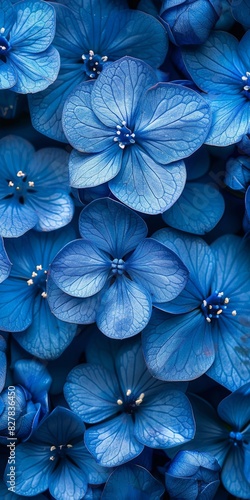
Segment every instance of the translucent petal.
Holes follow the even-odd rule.
[[[17,80],[17,73],[15,69],[15,66],[10,62],[12,61],[7,60],[4,63],[1,59],[0,62],[0,90],[12,88],[16,84]]]
[[[26,281],[22,281],[17,279],[9,278],[0,285],[1,296],[0,303],[0,330],[16,332],[24,330],[31,324],[33,316],[33,309],[34,293],[32,289],[27,285]]]
[[[222,400],[217,409],[219,415],[222,419],[228,423],[235,429],[239,431],[244,431],[250,420],[250,406],[249,402],[250,398],[250,383],[247,383]]]
[[[122,162],[122,155],[123,157],[122,149],[116,145],[111,144],[107,149],[99,153],[80,153],[74,149],[70,156],[69,164],[70,186],[78,188],[87,188],[101,185],[117,176],[121,168]]]
[[[74,498],[74,500],[80,500],[84,497],[88,487],[87,482],[87,478],[84,474],[80,473],[79,468],[75,464],[68,460],[61,460],[57,467],[51,475],[49,485],[49,490],[52,496],[58,500],[67,500],[70,498]]]

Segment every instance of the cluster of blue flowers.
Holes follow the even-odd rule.
[[[1,500],[250,500],[250,58],[250,0],[18,0],[0,0],[0,484]]]

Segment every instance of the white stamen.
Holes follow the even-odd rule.
[[[20,190],[20,187],[18,186],[17,185],[16,190]]]
[[[29,286],[30,286],[34,284],[33,280],[31,279],[27,280],[28,287]]]
[[[224,304],[228,304],[230,300],[227,296],[224,300]]]
[[[118,130],[122,128],[120,125],[117,125],[116,127]]]
[[[5,31],[5,28],[3,26],[0,30],[0,32],[2,35]]]
[[[25,172],[24,174],[21,170],[19,170],[16,175],[18,176],[16,177],[24,177],[25,176]]]
[[[55,456],[50,456],[50,460],[53,461],[55,460]]]
[[[52,451],[56,450],[56,445],[55,447],[54,445],[50,447],[50,451]]]
[[[44,274],[47,274],[49,272],[46,270],[44,270]]]
[[[8,185],[9,187],[13,187],[14,185],[15,184],[11,181],[9,181]]]
[[[212,309],[212,305],[209,305],[208,308],[211,309]]]
[[[67,448],[72,448],[73,446],[74,445],[68,444],[67,443]]]
[[[126,396],[130,396],[132,391],[130,390],[132,389],[128,389],[126,393]]]
[[[117,130],[116,134],[119,135],[121,134],[121,131],[119,130]]]
[[[217,315],[221,314],[223,311],[224,310],[220,309],[217,311]]]
[[[28,183],[29,187],[34,187],[34,182],[33,181],[29,181]]]
[[[96,63],[94,64],[98,66],[100,64],[98,62],[94,62]]]
[[[145,393],[141,393],[139,397],[135,402],[135,403],[137,406],[141,404],[142,403],[145,396]]]
[[[37,273],[36,272],[32,272],[32,278],[37,276]]]
[[[122,149],[126,148],[125,147],[125,145],[121,143],[119,143],[119,147]]]
[[[247,76],[243,76],[241,77],[243,81],[247,81],[248,80]]]
[[[122,121],[122,125],[126,126],[126,121]]]
[[[234,316],[238,315],[237,314],[237,311],[235,310],[233,310],[231,314]]]
[[[219,292],[218,295],[218,297],[222,297],[224,294],[224,292]]]
[[[46,292],[42,292],[41,295],[43,298],[47,298],[47,293]]]
[[[42,265],[37,265],[36,268],[36,270],[42,270]]]
[[[206,321],[209,323],[211,323],[211,318],[207,317],[206,316]]]
[[[116,142],[120,140],[119,139],[118,137],[114,137],[113,140],[114,141]]]
[[[117,402],[118,405],[122,405],[123,403],[124,402],[120,399],[118,399]]]
[[[92,56],[90,57],[91,59],[94,55],[94,51],[93,50],[89,50],[89,56]]]
[[[101,57],[102,61],[105,62],[108,60],[108,56],[105,56]]]
[[[250,90],[250,86],[247,85],[242,88],[246,91],[249,91]]]
[[[83,53],[81,57],[84,61],[86,58],[86,57]]]
[[[135,137],[135,133],[133,133],[132,132],[131,137]]]
[[[0,44],[0,49],[4,51],[5,49],[6,51],[6,47],[5,46],[1,46]]]
[[[205,300],[203,300],[203,306],[207,306],[207,301]]]
[[[246,74],[246,75],[249,79],[250,75],[250,72],[247,71]]]

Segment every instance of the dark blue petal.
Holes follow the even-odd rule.
[[[154,214],[161,213],[171,207],[179,197],[184,187],[186,178],[186,172],[184,162],[176,162],[166,167],[158,163],[141,148],[135,144],[125,150],[122,161],[122,168],[116,177],[109,182],[109,186],[114,195],[120,200],[127,205],[138,211],[150,214]]]
[[[16,279],[10,278],[0,285],[1,298],[0,299],[0,329],[14,332],[23,331],[31,324],[33,315],[33,308],[34,294],[32,289],[28,286],[26,282]]]
[[[116,133],[116,129],[107,127],[96,115],[91,104],[91,97],[93,89],[93,82],[88,81],[81,84],[71,93],[65,104],[62,118],[63,128],[68,140],[74,148],[81,152],[85,152],[89,153],[93,152],[97,153],[103,151],[113,144],[114,151],[117,147],[112,140]],[[111,127],[114,127],[112,123]]]
[[[180,230],[195,234],[204,234],[212,230],[222,217],[225,207],[224,198],[217,188],[211,185],[211,184],[188,182],[185,187],[183,192],[174,205],[168,211],[163,214],[163,220],[170,226]]]
[[[5,36],[7,36],[12,26],[15,21],[15,11],[11,2],[12,1],[7,0],[3,0],[1,1],[0,20],[0,25],[5,28]]]
[[[107,481],[102,494],[102,500],[118,499],[123,500],[127,498],[131,500],[138,500],[138,498],[146,500],[160,500],[164,492],[164,486],[151,475],[148,470],[138,465],[127,464],[129,465],[122,466],[116,469],[110,476]]]
[[[79,442],[70,449],[70,458],[72,458],[80,469],[81,469],[88,480],[88,483],[97,485],[105,482],[110,473],[110,469],[102,467],[103,466],[98,465],[94,458],[90,454],[87,450],[83,443]]]
[[[50,415],[43,420],[32,435],[32,441],[41,446],[45,450],[47,446],[47,453],[50,457],[51,453],[49,448],[52,444],[58,446],[61,444],[67,444],[73,442],[82,442],[83,438],[83,434],[85,430],[85,426],[81,418],[68,409],[63,407],[57,406],[50,414]]]
[[[24,2],[15,4],[14,9],[16,13],[16,20],[10,32],[10,43],[14,50],[19,50],[30,53],[38,53],[46,50],[52,42],[55,34],[55,12],[53,7],[45,2],[27,0]]]
[[[79,469],[75,464],[68,460],[64,460],[66,461],[61,461],[51,475],[49,483],[49,490],[51,494],[57,500],[67,500],[71,498],[75,500],[80,500],[84,497],[87,490],[88,484],[87,478]]]
[[[1,283],[8,277],[11,270],[11,263],[5,250],[5,249],[2,237],[1,239],[0,237],[0,283]]]
[[[109,337],[119,339],[131,337],[140,332],[147,324],[150,318],[152,310],[152,302],[150,294],[147,289],[139,284],[129,279],[125,276],[117,277],[115,282],[103,293],[97,313],[96,320],[98,328]]]
[[[114,136],[116,131],[116,126],[122,126],[122,122],[125,121],[127,126],[132,129],[134,128],[137,112],[137,108],[141,99],[145,105],[145,97],[141,91],[146,89],[157,83],[157,79],[155,73],[145,62],[130,58],[125,57],[120,60],[109,65],[101,74],[95,83],[91,97],[93,110],[99,119],[108,127],[114,128]]]
[[[245,74],[245,69],[248,67],[250,55],[249,42],[250,36],[250,32],[249,29],[241,39],[239,43],[238,50],[239,55],[245,66],[244,73],[242,74]]]
[[[67,68],[68,73],[70,73],[70,64],[77,63],[82,76],[84,75],[83,62],[81,58],[82,54],[86,53],[93,48],[89,46],[90,41],[89,38],[89,34],[93,29],[93,24],[89,23],[85,16],[79,16],[73,12],[74,6],[67,1],[67,5],[62,5],[63,1],[54,5],[56,12],[56,32],[53,44],[59,51],[62,61],[61,66]],[[92,22],[98,21],[96,18],[96,12],[92,17]],[[84,2],[84,9],[86,6],[86,2]],[[96,8],[93,6],[94,12]]]
[[[131,277],[152,294],[152,300],[160,302],[168,301],[174,299],[183,289],[187,281],[188,275],[188,271],[178,256],[154,239],[146,239],[138,245],[136,249],[126,262],[126,268]]]
[[[195,431],[195,423],[191,406],[187,397],[182,392],[168,389],[161,392],[163,393],[152,395],[147,403],[147,395],[145,392],[145,398],[141,404],[139,410],[135,416],[135,424],[134,433],[138,441],[149,447],[158,448],[169,448],[188,441],[194,437]]]
[[[248,499],[250,496],[250,483],[247,481],[243,471],[244,469],[244,465],[245,457],[243,448],[240,446],[233,446],[227,456],[223,465],[221,477],[222,482],[228,492],[229,491],[232,495],[242,498]]]
[[[17,81],[17,73],[13,64],[9,61],[4,62],[0,60],[0,90],[7,89],[14,87]]]
[[[146,237],[147,233],[147,226],[143,219],[131,210],[116,202],[108,198],[98,200],[94,201],[87,206],[81,213],[79,220],[79,229],[82,237],[89,240],[96,245],[99,249],[103,250],[117,258],[121,258],[131,251],[135,249],[138,243]]]
[[[99,464],[110,467],[116,466],[124,463],[139,455],[143,451],[144,445],[138,442],[134,435],[134,423],[131,415],[123,414],[105,423],[96,425],[88,429],[85,433],[85,443],[87,448],[97,461]]]
[[[103,288],[109,274],[110,262],[106,254],[87,241],[79,240],[75,240],[64,247],[56,257],[52,263],[51,268],[51,276],[58,287],[65,292],[76,297],[87,297],[95,294]]]
[[[26,331],[15,336],[16,339],[23,348],[30,353],[43,359],[53,359],[58,357],[63,352],[73,339],[76,333],[76,325],[66,323],[56,318],[51,312],[46,299],[41,296],[37,296],[34,303],[32,323],[31,324]]]
[[[219,415],[222,419],[228,423],[235,429],[242,432],[250,421],[250,383],[247,383],[231,394],[227,397],[223,399],[219,405],[217,410]]]
[[[33,394],[36,399],[45,392],[49,391],[51,385],[52,379],[46,367],[41,363],[35,360],[17,360],[14,366],[14,375],[16,382],[21,384]]]
[[[197,92],[179,85],[167,83],[159,83],[147,91],[144,99],[141,103],[141,112],[138,116],[135,130],[136,140],[154,160],[163,164],[167,164],[184,158],[189,156],[201,146],[206,138],[210,127],[210,112],[208,104],[205,101]],[[145,108],[145,102],[147,102],[147,106]]]
[[[117,414],[119,408],[117,401],[121,396],[119,386],[116,378],[113,372],[106,369],[99,365],[85,364],[74,368],[69,374],[64,389],[64,394],[67,402],[72,410],[86,422],[91,423],[99,422],[113,415]]]
[[[83,188],[98,186],[107,182],[118,174],[121,168],[123,154],[121,148],[117,147],[113,147],[113,144],[102,152],[93,154],[85,153],[80,153],[74,149],[70,155],[69,166],[70,184],[72,187]]]
[[[54,47],[50,46],[48,49],[38,54],[28,53],[20,51],[11,51],[9,55],[9,59],[15,67],[17,78],[17,83],[12,88],[13,91],[20,93],[35,93],[45,89],[52,83],[54,82],[57,77],[59,71],[60,63],[59,53],[57,51]]]

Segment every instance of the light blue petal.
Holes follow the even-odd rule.
[[[147,91],[145,98],[141,103],[141,112],[137,120],[135,132],[136,136],[136,140],[155,161],[163,164],[167,164],[184,158],[189,156],[201,146],[206,138],[210,127],[210,113],[209,106],[201,96],[196,92],[180,85],[167,83],[159,83]],[[147,102],[147,106],[145,108],[145,102]]]
[[[141,148],[136,144],[127,148],[124,153],[122,161],[122,168],[116,177],[109,182],[109,186],[114,195],[121,201],[132,208],[138,211],[150,214],[156,214],[161,213],[170,208],[179,197],[184,187],[186,179],[186,172],[184,162],[176,162],[166,167],[158,163]]]
[[[248,499],[250,496],[250,483],[247,481],[243,471],[244,469],[244,461],[245,457],[243,447],[239,446],[232,446],[232,447],[226,458],[222,469],[221,478],[222,482],[228,492],[229,491],[232,495],[245,499]]]
[[[0,62],[0,89],[7,89],[11,88],[16,85],[17,79],[17,73],[13,64],[8,60],[4,63],[1,59]]]
[[[227,146],[235,143],[241,140],[243,136],[249,132],[250,111],[250,107],[243,94],[239,93],[238,95],[215,95],[207,96],[206,99],[211,108],[212,118],[212,124],[208,135],[205,142],[210,145],[221,146]]]
[[[185,288],[177,298],[170,302],[165,304],[157,304],[157,307],[161,308],[167,312],[180,314],[181,313],[190,311],[200,306],[203,300],[209,295],[212,279],[214,275],[215,265],[213,252],[209,246],[200,238],[193,236],[184,234],[176,230],[167,228],[160,230],[153,234],[153,238],[165,245],[179,256],[187,268],[190,274]]]
[[[53,47],[51,46],[42,53],[37,54],[15,51],[10,52],[9,56],[10,60],[15,67],[17,75],[17,81],[16,85],[12,87],[12,90],[19,93],[35,93],[45,89],[54,82],[57,77],[59,71],[60,63],[59,52]]]
[[[101,152],[92,154],[86,153],[80,153],[74,149],[70,156],[69,164],[70,186],[78,188],[87,188],[101,185],[117,176],[121,168],[123,154],[121,148],[112,144],[108,148]]]
[[[63,352],[73,339],[76,333],[76,325],[66,323],[57,319],[51,312],[45,298],[38,296],[35,300],[33,314],[32,323],[25,332],[17,335],[15,337],[19,344],[28,352],[43,359],[53,359],[58,357]]]
[[[63,107],[68,96],[72,91],[72,89],[83,81],[83,76],[81,67],[77,63],[70,68],[64,68],[62,63],[60,71],[56,80],[46,90],[29,96],[28,100],[31,118],[33,127],[41,133],[54,139],[63,142],[68,142],[64,133],[62,126],[62,117]]]
[[[68,192],[70,191],[68,186],[69,180],[68,169],[69,153],[63,149],[51,147],[47,147],[35,152],[24,172],[29,172],[33,177],[35,184],[35,188],[41,193],[42,190],[53,189],[55,190],[62,189]]]
[[[55,34],[55,12],[53,7],[45,2],[27,0],[24,2],[18,2],[14,7],[16,14],[16,20],[10,32],[10,42],[14,50],[19,50],[31,53],[38,53],[46,50],[52,42]]]
[[[118,468],[111,474],[106,483],[102,495],[102,500],[108,500],[116,498],[122,500],[128,498],[131,500],[136,500],[143,495],[149,500],[160,500],[164,492],[164,486],[150,474],[148,470],[138,465],[128,464]]]
[[[116,129],[108,127],[102,123],[96,115],[91,104],[91,97],[93,90],[93,82],[84,82],[76,87],[67,100],[64,107],[62,119],[63,128],[67,138],[71,145],[79,151],[82,152],[92,153],[93,152],[97,153],[102,151],[113,145],[114,150],[118,147],[113,140],[116,134]]]
[[[219,405],[217,410],[220,417],[225,421],[231,425],[234,429],[242,432],[250,421],[250,383],[247,383],[237,390],[221,401]]]
[[[87,478],[79,469],[75,464],[68,460],[61,460],[57,467],[51,475],[49,483],[49,490],[51,494],[55,499],[60,500],[67,500],[71,498],[75,500],[81,500],[85,495],[88,486],[87,482]]]
[[[157,393],[147,402],[147,393],[138,411],[135,416],[135,427],[134,432],[138,441],[149,447],[158,448],[165,448],[172,447],[190,440],[194,437],[195,431],[195,423],[190,402],[183,392],[167,389],[158,395]]]
[[[38,218],[38,222],[35,224],[34,229],[40,231],[51,231],[67,225],[72,219],[74,212],[74,204],[69,194],[58,190],[57,191],[48,189],[46,193],[45,189],[43,194],[42,192],[31,195],[27,201],[27,206],[34,210]]]
[[[89,241],[75,240],[64,247],[56,257],[52,263],[51,268],[51,277],[59,288],[65,292],[76,297],[87,297],[95,294],[103,288],[109,274],[109,270],[111,263],[106,254],[93,245]]]
[[[87,448],[97,461],[99,464],[110,467],[120,465],[128,461],[137,456],[142,452],[144,445],[138,442],[134,435],[134,424],[131,415],[123,414],[105,423],[96,425],[88,429],[85,433],[85,443]]]
[[[49,460],[50,452],[48,447],[41,446],[30,443],[27,443],[16,446],[15,453],[16,464],[15,473],[15,493],[26,496],[39,494],[47,489],[49,485],[50,477],[52,471],[54,467],[53,462]],[[6,483],[8,479],[7,473],[10,473],[10,465],[6,467],[4,479]]]
[[[181,195],[173,206],[163,214],[163,220],[170,226],[190,233],[199,234],[204,234],[212,230],[220,220],[224,212],[225,206],[224,198],[217,188],[210,185],[212,184],[188,182],[185,187]]]
[[[9,278],[0,285],[0,330],[15,332],[24,330],[31,324],[33,315],[33,305],[34,297],[33,292],[26,282],[17,279]]]
[[[68,323],[79,324],[87,324],[95,322],[96,315],[96,311],[99,301],[99,294],[96,294],[93,296],[82,299],[73,297],[60,290],[49,276],[47,284],[48,303],[53,314],[59,319]]]
[[[195,49],[190,48],[186,48],[182,51],[183,59],[189,73],[194,81],[202,90],[216,94],[222,94],[226,93],[233,97],[232,93],[240,92],[241,82],[241,76],[245,75],[246,69],[239,57],[238,52],[238,41],[235,37],[228,33],[220,31],[214,31],[205,43]]]
[[[134,129],[138,104],[142,99],[145,105],[145,96],[143,96],[143,90],[148,88],[157,83],[157,79],[153,70],[144,62],[129,57],[125,57],[120,60],[113,63],[107,67],[100,75],[95,83],[91,98],[93,110],[96,115],[106,126],[115,128],[117,125],[122,126],[122,122],[125,121],[127,126],[136,133]]]
[[[152,311],[152,304],[151,297],[147,290],[139,284],[129,279],[125,276],[121,276],[103,293],[97,313],[96,320],[98,328],[109,337],[117,339],[127,338],[135,335],[141,331],[147,324],[150,318]]]
[[[27,167],[29,170],[29,165],[33,157],[34,157],[35,149],[32,144],[25,139],[14,135],[7,135],[0,140],[1,169],[1,173],[0,188],[1,197],[7,195],[6,187],[7,183],[6,182],[5,175],[10,180],[15,181],[18,171],[21,170],[25,173],[27,172]]]
[[[20,196],[20,202],[15,196],[6,200],[0,200],[0,234],[4,237],[18,237],[22,235],[26,232],[31,229],[37,224],[38,220],[38,215],[27,203],[23,204],[23,195]]]
[[[173,381],[180,381],[191,380],[197,378],[206,372],[213,362],[215,356],[211,326],[206,321],[201,311],[196,310],[189,313],[176,316],[167,314],[160,311],[154,311],[148,325],[142,335],[142,342],[145,359],[148,367],[152,375],[162,380]]]
[[[137,244],[147,236],[147,226],[143,219],[133,211],[113,200],[108,198],[104,198],[92,202],[82,211],[79,220],[79,227],[80,233],[83,238],[88,239],[100,249],[105,251],[116,258],[121,258],[136,248]]]
[[[7,0],[3,0],[1,1],[0,20],[0,25],[5,28],[5,36],[7,36],[12,26],[15,21],[15,11],[11,2],[12,1]]]
[[[174,299],[183,289],[186,284],[188,277],[188,271],[178,256],[154,239],[146,239],[138,245],[136,249],[126,262],[126,268],[131,277],[152,294],[152,300],[160,302],[168,301]]]
[[[99,365],[89,364],[84,364],[75,368],[69,373],[64,389],[64,395],[69,407],[87,423],[95,423],[103,420],[118,413],[119,408],[117,401],[121,396],[118,382],[112,371],[107,370],[103,367]]]
[[[2,237],[1,239],[0,237],[0,283],[1,283],[8,277],[11,270],[11,263],[5,250],[5,249]]]

